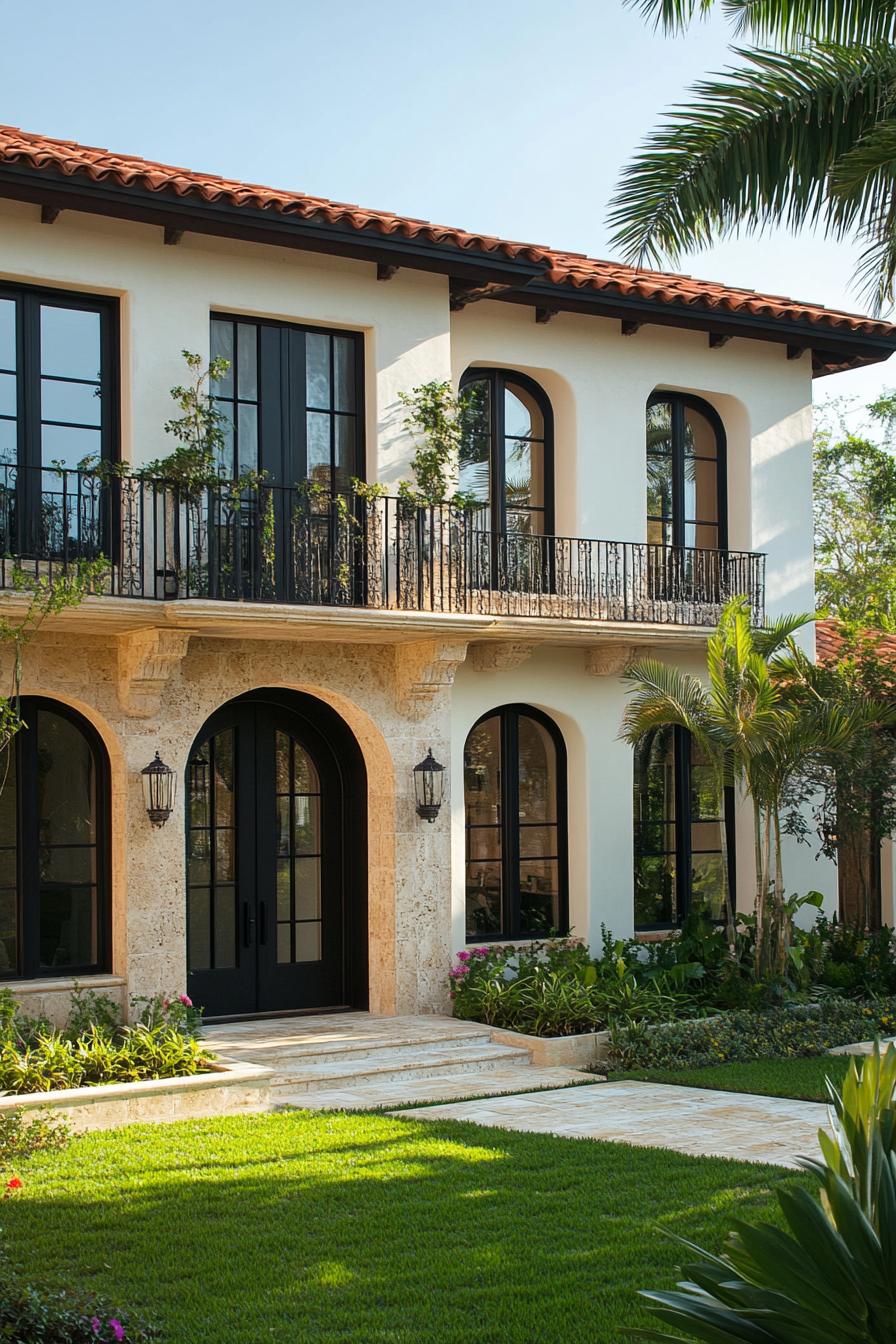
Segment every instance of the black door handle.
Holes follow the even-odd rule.
[[[244,902],[243,909],[243,932],[244,946],[248,949],[252,944],[252,935],[256,921],[251,912],[251,907],[249,902]]]

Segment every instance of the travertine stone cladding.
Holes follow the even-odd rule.
[[[191,745],[211,713],[236,696],[263,687],[290,688],[315,695],[337,710],[352,728],[364,756],[368,775],[370,1009],[383,1014],[443,1011],[447,1005],[443,974],[450,959],[450,878],[449,807],[432,826],[416,818],[412,769],[430,747],[441,760],[449,759],[451,677],[442,678],[410,715],[395,646],[203,638],[193,633],[181,658],[170,661],[154,713],[135,716],[119,684],[122,661],[114,636],[41,633],[26,655],[23,692],[58,698],[78,709],[96,726],[109,751],[112,784],[113,890],[113,972],[126,978],[132,996],[179,989],[185,983],[185,897],[183,789],[179,787],[173,815],[163,829],[152,829],[145,814],[139,773],[157,749],[182,780]],[[455,667],[464,654],[453,642],[445,652],[448,665]]]

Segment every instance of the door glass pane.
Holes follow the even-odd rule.
[[[341,493],[346,493],[349,487],[350,479],[355,473],[355,422],[353,418],[341,415],[335,418],[335,460],[336,474],[333,488]]]
[[[490,388],[488,381],[482,380],[464,386],[463,395],[465,400],[464,429],[459,457],[460,464],[459,487],[461,493],[487,503],[490,498],[490,454],[491,432]]]
[[[0,419],[0,466],[8,466],[15,465],[17,461],[17,426],[15,421]],[[11,486],[14,482],[15,472],[3,472],[0,478],[0,485]]]
[[[188,967],[189,971],[209,969],[211,963],[211,951],[210,932],[211,928],[210,907],[210,892],[208,888],[193,887],[189,886],[187,939],[188,945]]]
[[[228,363],[228,367],[221,378],[211,386],[215,396],[232,399],[234,394],[234,360],[235,322],[212,318],[210,332],[210,353],[212,359],[225,359]]]
[[[0,373],[0,416],[16,417],[17,413],[17,381],[15,373]]]
[[[467,858],[469,863],[473,864],[484,860],[488,861],[500,859],[502,848],[501,827],[488,825],[482,826],[470,825],[467,830]]]
[[[93,756],[90,746],[76,725],[67,718],[48,710],[39,710],[38,715],[38,811],[41,847],[47,849],[60,845],[91,844],[95,837],[95,780]]]
[[[237,394],[240,399],[253,402],[257,401],[258,393],[257,362],[258,358],[257,343],[257,327],[251,323],[239,323],[238,328],[237,385]]]
[[[330,437],[332,417],[326,414],[309,412],[306,419],[307,433],[307,477],[329,490],[331,482],[331,454]]]
[[[42,429],[42,461],[45,468],[57,467],[70,470],[76,469],[85,459],[101,457],[102,439],[100,430],[77,428],[48,424],[43,424]],[[44,473],[45,489],[52,491],[62,489],[62,481],[54,471],[48,470]]]
[[[188,834],[187,896],[189,965],[191,970],[234,967],[237,962],[237,835],[235,827],[235,731],[227,728],[191,752],[186,773]],[[196,825],[197,821],[211,822],[210,827]]]
[[[320,961],[322,956],[321,924],[317,922],[301,923],[296,925],[296,962],[311,962]]]
[[[333,337],[335,362],[334,395],[335,409],[343,411],[355,411],[355,339],[347,337]]]
[[[16,305],[14,300],[8,299],[0,299],[0,369],[13,370],[17,369],[16,348]]]
[[[43,421],[61,421],[83,426],[100,426],[102,403],[99,384],[69,382],[64,380],[43,378],[41,382],[41,408]]]
[[[531,436],[542,437],[543,431],[537,405],[528,393],[519,388],[512,389],[508,385],[505,389],[504,400],[505,435],[509,437],[527,437]]]
[[[258,409],[256,405],[240,402],[237,410],[238,442],[238,474],[257,471],[258,466]]]
[[[502,870],[499,862],[476,862],[467,864],[466,897],[466,930],[468,938],[499,936],[503,929]]]
[[[70,308],[55,307],[48,304],[42,304],[40,314],[41,374],[66,378],[99,381],[101,377],[101,319],[99,313]]]
[[[39,961],[42,968],[60,970],[69,967],[93,965],[97,960],[96,921],[96,888],[73,885],[61,881],[41,884],[39,900]]]
[[[658,402],[647,408],[647,452],[654,454],[672,454],[672,413],[671,402]]]
[[[672,465],[672,457],[649,454],[647,460],[647,510],[649,518],[672,519],[673,484]]]
[[[466,927],[469,938],[498,934],[502,931],[502,872],[500,860],[502,852],[501,817],[501,748],[500,717],[495,715],[476,725],[468,736],[464,751],[465,813],[467,832],[466,890]]]
[[[674,922],[677,917],[675,797],[675,737],[673,729],[659,729],[645,738],[634,748],[634,829],[635,925],[641,927]]]
[[[306,336],[306,387],[307,407],[328,410],[332,406],[331,393],[330,335],[308,332]]]
[[[319,918],[321,913],[321,883],[320,860],[317,856],[316,857],[296,858],[293,863],[295,887],[295,910],[296,918],[302,920]]]
[[[533,497],[531,446],[528,440],[509,439],[505,440],[505,498],[508,509],[526,508],[537,501]]]
[[[556,859],[527,860],[520,861],[520,884],[519,895],[521,932],[536,935],[546,935],[552,932],[559,932],[560,919],[559,908],[559,866]]]
[[[216,969],[228,969],[236,966],[236,945],[237,941],[235,888],[231,885],[217,885],[214,892],[215,912],[214,926],[215,934],[215,954],[214,963]]]

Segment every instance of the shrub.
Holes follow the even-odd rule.
[[[896,1033],[896,999],[862,1002],[831,997],[814,1004],[796,1004],[755,1012],[736,1010],[698,1020],[671,1021],[648,1027],[628,1023],[614,1027],[610,1048],[611,1067],[619,1069],[702,1067],[729,1061],[817,1055],[832,1047]]]
[[[896,1242],[896,1050],[891,1049],[883,1059],[876,1053],[859,1066],[854,1059],[840,1094],[833,1089],[835,1138],[819,1134],[822,1160],[800,1159],[799,1163],[818,1180],[820,1200],[804,1188],[784,1187],[777,1192],[786,1228],[736,1222],[721,1256],[712,1255],[691,1243],[677,1239],[702,1261],[685,1265],[678,1291],[644,1293],[654,1319],[677,1330],[674,1335],[652,1330],[631,1331],[638,1339],[676,1341],[683,1337],[712,1344],[740,1341],[777,1341],[781,1344],[891,1344],[896,1326],[896,1282],[893,1271],[893,1247]]]
[[[137,1013],[137,1020],[139,1024],[152,1028],[166,1026],[188,1038],[196,1038],[201,1028],[202,1020],[202,1011],[196,1007],[186,994],[170,995],[157,994],[151,997],[133,997],[131,1001],[132,1011]]]
[[[64,1121],[49,1117],[30,1115],[19,1110],[0,1111],[0,1170],[15,1166],[39,1152],[60,1150],[67,1144],[70,1134],[70,1128]]]
[[[585,944],[575,939],[559,939],[520,947],[485,946],[459,952],[450,977],[455,1016],[537,1036],[564,1036],[604,1029],[617,1015],[632,1020],[658,1021],[675,1014],[689,998],[672,992],[661,977],[640,981],[622,957],[595,964]]]
[[[77,984],[72,993],[70,1008],[63,1035],[73,1040],[85,1035],[93,1028],[110,1036],[119,1030],[122,1024],[120,1007],[114,1000],[93,990],[86,990]]]
[[[6,1269],[0,1279],[0,1338],[13,1344],[107,1344],[112,1341],[122,1344],[143,1344],[158,1337],[155,1332],[106,1307],[102,1303],[86,1304],[63,1292],[47,1292],[22,1283]]]
[[[151,1027],[139,1025],[122,1029],[117,1038],[112,1038],[97,1027],[90,1028],[85,1035],[73,1041],[64,1036],[50,1033],[39,1036],[34,1045],[19,1047],[9,1041],[0,1045],[0,1088],[15,1095],[103,1084],[192,1075],[206,1070],[212,1060],[198,1042],[165,1024]]]

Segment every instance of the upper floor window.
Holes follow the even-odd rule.
[[[724,920],[728,889],[733,890],[733,792],[720,789],[714,769],[704,760],[689,734],[679,727],[666,726],[646,735],[634,749],[634,912],[636,929],[678,926],[692,909],[702,908],[715,920]]]
[[[229,371],[213,388],[215,400],[228,419],[222,473],[232,479],[247,471],[264,471],[271,484],[291,486],[310,478],[329,492],[345,493],[353,476],[364,476],[363,433],[363,348],[361,335],[252,319],[213,315],[211,321],[211,355],[229,360]]]
[[[13,286],[0,281],[0,468],[76,468],[86,459],[110,459],[115,455],[116,377],[115,333],[116,305],[113,301],[59,291]],[[59,490],[59,472],[44,471],[43,491]]]
[[[480,526],[498,533],[549,535],[554,529],[553,468],[553,418],[550,403],[542,389],[529,377],[508,370],[472,368],[462,377],[461,386],[471,405],[461,457],[460,492],[481,501]]]
[[[727,545],[727,496],[724,428],[716,412],[707,404],[695,398],[673,393],[658,392],[649,399],[647,410],[647,541],[652,544],[708,549],[724,549]]]
[[[466,928],[468,940],[543,937],[553,931],[566,932],[567,919],[566,761],[564,743],[556,725],[545,715],[526,705],[509,705],[485,715],[469,732],[464,752],[466,847]]]

